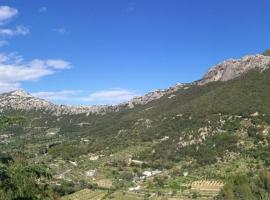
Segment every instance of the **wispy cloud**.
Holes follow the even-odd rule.
[[[28,61],[24,61],[23,57],[16,53],[12,53],[8,54],[0,52],[0,92],[4,92],[9,91],[20,88],[23,82],[36,81],[46,76],[48,76],[60,71],[71,67],[71,63],[67,61],[60,59],[35,59]],[[9,22],[19,14],[18,9],[7,6],[0,6],[0,48],[8,44],[7,38],[20,35],[26,35],[30,33],[29,29],[25,26],[21,25],[14,27],[9,27]],[[43,12],[48,9],[44,7],[39,10]]]
[[[60,59],[53,59],[55,60],[50,59],[46,61],[46,63],[47,65],[56,69],[67,69],[71,67],[71,63],[68,62],[64,60]]]
[[[37,10],[41,13],[47,12],[47,10],[48,10],[46,6],[44,6],[38,9],[40,10]]]
[[[127,101],[139,95],[134,91],[133,91],[125,89],[110,89],[112,90],[107,90],[99,91],[92,93],[85,97],[78,98],[79,100],[87,102],[96,102],[99,104],[116,104]]]
[[[91,93],[90,94],[84,91],[78,90],[66,90],[60,91],[46,92],[42,92],[32,93],[32,95],[51,101],[58,103],[67,103],[74,104],[79,103],[77,104],[103,105],[107,104],[109,105],[113,105],[128,101],[129,100],[135,97],[141,95],[137,92],[132,90],[124,89],[119,89],[121,88],[117,89],[113,89],[98,91]]]
[[[71,90],[62,90],[64,91],[52,92],[40,92],[32,93],[32,95],[37,97],[51,101],[70,101],[75,98],[76,98],[76,96],[81,94],[82,92],[83,91]]]
[[[14,8],[12,8],[8,6],[0,6],[0,25],[4,24],[5,23],[11,19],[18,15],[18,10]]]
[[[14,29],[10,29],[8,28],[4,29],[0,29],[0,36],[11,36],[22,35],[26,35],[30,33],[29,29],[27,27],[23,26],[18,26]]]
[[[7,27],[8,23],[15,17],[19,14],[18,10],[15,8],[14,8],[7,6],[0,6],[0,40],[1,42],[0,47],[5,45],[7,44],[6,37],[9,37],[21,35],[26,35],[30,33],[30,30],[26,27],[22,25],[19,25],[14,28],[12,27]]]
[[[52,29],[52,31],[57,33],[63,35],[70,33],[69,30],[65,29],[67,28],[62,27],[60,28],[56,28]]]
[[[65,69],[70,67],[70,63],[66,61],[62,60],[63,63],[66,63],[65,67],[62,65],[58,65],[59,60],[54,60],[58,62],[55,62],[51,59],[48,60],[36,59],[25,62],[21,56],[15,53],[11,54],[0,54],[0,92],[4,92],[16,89],[20,86],[22,82],[35,81],[40,79],[46,76],[54,74],[60,70]]]

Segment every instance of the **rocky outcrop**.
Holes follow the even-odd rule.
[[[204,76],[202,80],[198,81],[198,85],[203,85],[211,82],[220,81],[227,81],[235,78],[252,69],[258,69],[262,71],[270,67],[270,57],[268,56],[258,55],[254,55],[252,56],[246,56],[241,59],[232,59],[228,60],[216,65],[209,70]]]
[[[12,109],[12,110],[35,111],[40,111],[44,113],[45,114],[49,113],[57,116],[62,115],[69,115],[86,113],[87,114],[94,113],[99,114],[103,114],[110,111],[117,111],[117,107],[111,106],[78,106],[60,105],[56,105],[43,99],[37,98],[22,90],[18,90],[7,93],[1,94],[0,97],[0,110],[1,112]]]
[[[164,96],[167,95],[171,94],[179,90],[180,89],[184,89],[188,87],[188,84],[181,84],[179,83],[174,86],[167,89],[161,90],[156,90],[148,93],[142,96],[138,97],[136,97],[132,99],[128,102],[123,104],[123,105],[127,105],[129,108],[133,108],[135,104],[136,105],[144,105],[155,100],[159,99]]]
[[[173,87],[163,90],[158,90],[148,93],[145,95],[140,97],[136,97],[127,103],[130,108],[137,104],[143,105],[167,95],[171,94],[175,92],[180,89],[187,89],[191,85],[197,84],[198,85],[204,85],[211,82],[220,81],[227,81],[235,78],[247,72],[252,69],[258,69],[262,71],[270,67],[270,56],[258,55],[253,55],[249,56],[246,56],[240,59],[230,59],[214,66],[205,74],[201,80],[188,84],[178,84]]]

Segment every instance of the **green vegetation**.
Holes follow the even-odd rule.
[[[54,199],[53,195],[48,184],[48,180],[50,180],[51,176],[47,171],[46,167],[42,165],[35,165],[28,162],[23,155],[17,155],[13,157],[8,154],[2,152],[0,155],[0,199],[3,200],[49,200]],[[1,116],[0,121],[0,127],[3,129],[8,128],[15,125],[21,125],[24,123],[25,119],[21,117],[12,117],[10,118]]]
[[[0,116],[0,129],[6,128],[12,125],[14,126],[15,125],[23,125],[25,123],[26,119],[23,117],[12,117]]]
[[[30,164],[18,158],[15,160],[11,157],[2,153],[0,156],[0,200],[21,200],[25,199],[30,200],[49,200],[54,199],[53,194],[48,184],[48,181],[51,177],[44,166]]]
[[[249,176],[245,174],[240,174],[236,176],[231,178],[232,180],[229,181],[224,187],[220,194],[219,199],[230,200],[246,199],[251,200],[258,200],[256,199],[266,200],[270,198],[270,172],[266,171],[259,172],[259,176],[254,176],[253,174],[249,174]]]
[[[62,195],[64,199],[80,197],[82,199],[88,195],[99,195],[103,198],[125,199],[142,199],[150,197],[158,199],[174,197],[193,198],[223,199],[269,199],[270,141],[270,70],[262,72],[254,70],[236,79],[226,82],[216,82],[202,86],[190,85],[175,92],[173,98],[163,97],[146,105],[138,105],[131,109],[124,109],[117,112],[104,115],[77,115],[53,116],[48,113],[35,111],[26,113],[15,111],[6,112],[0,119],[0,151],[12,156],[1,156],[1,175],[0,194],[7,199],[52,199]],[[192,183],[205,180],[212,181],[214,185],[212,191],[207,181],[198,186],[207,189],[200,191],[192,188]],[[224,189],[220,192],[221,186],[217,182],[225,183]]]

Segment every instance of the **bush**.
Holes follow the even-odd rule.
[[[6,156],[2,157],[0,161],[0,197],[4,195],[4,200],[50,200],[54,199],[53,195],[47,181],[52,177],[47,171],[45,166],[37,165],[33,165],[26,162],[25,161],[21,162],[13,161],[12,157]]]
[[[259,176],[248,176],[243,174],[237,175],[234,177],[232,177],[230,181],[225,185],[217,199],[226,200],[248,200],[265,199],[269,199],[270,193],[270,172],[268,171],[263,171],[259,173]]]

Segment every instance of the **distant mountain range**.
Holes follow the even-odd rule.
[[[25,111],[42,111],[45,115],[45,113],[49,113],[58,116],[63,115],[90,114],[90,113],[103,114],[109,112],[116,112],[122,109],[127,109],[132,108],[137,105],[144,105],[148,103],[158,99],[166,95],[172,94],[180,89],[188,89],[192,85],[204,85],[208,83],[219,81],[227,81],[235,78],[253,69],[258,69],[261,71],[263,71],[270,67],[270,57],[262,55],[252,55],[250,56],[246,56],[240,59],[233,59],[227,60],[214,66],[205,74],[201,80],[195,81],[191,83],[183,84],[177,84],[167,89],[160,90],[156,90],[139,97],[136,97],[127,102],[124,102],[118,105],[106,105],[84,106],[57,105],[43,99],[35,97],[26,92],[22,90],[18,90],[6,93],[0,94],[0,111],[10,110],[9,109]]]

